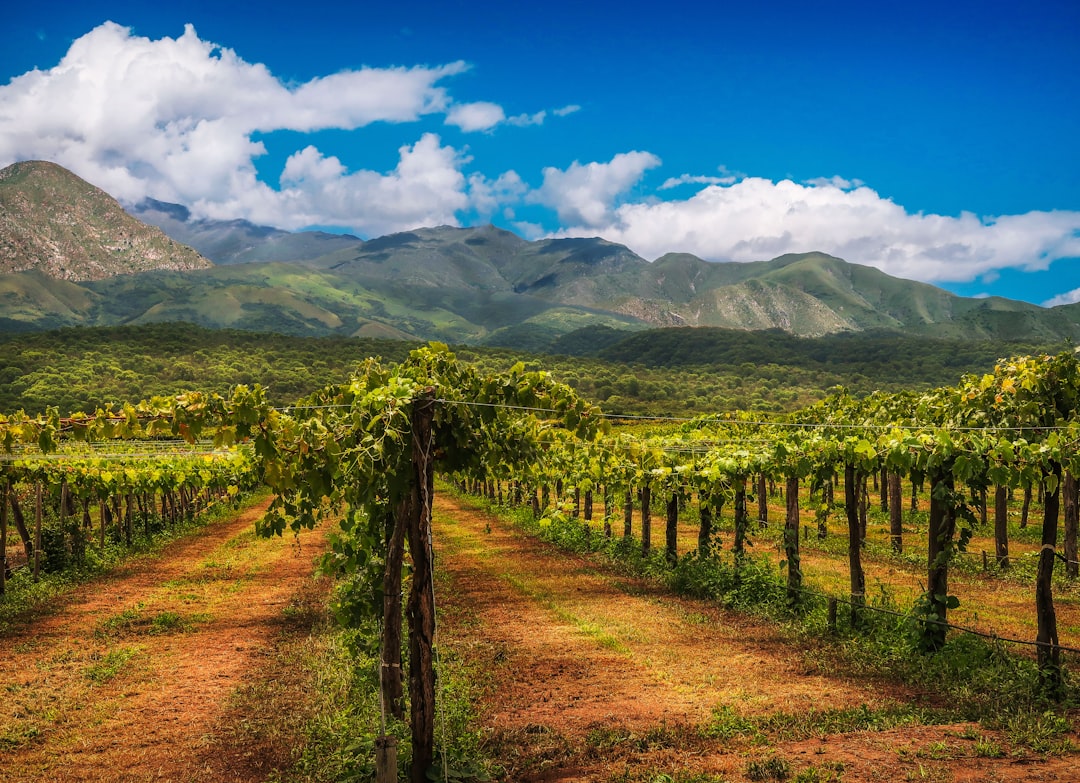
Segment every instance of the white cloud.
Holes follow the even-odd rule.
[[[501,106],[490,102],[476,102],[465,104],[458,104],[452,107],[447,115],[446,124],[456,126],[466,132],[471,132],[488,130],[501,123],[506,119],[504,111]]]
[[[1054,297],[1042,303],[1042,306],[1048,308],[1080,302],[1080,287]]]
[[[672,189],[679,186],[687,184],[722,185],[730,185],[737,181],[736,176],[729,176],[719,177],[715,176],[682,174],[678,177],[667,178],[658,190],[663,190]]]
[[[253,133],[286,130],[308,132],[331,128],[351,130],[377,122],[411,122],[425,115],[455,110],[468,113],[470,104],[455,107],[440,82],[467,69],[461,62],[434,67],[371,68],[343,71],[293,86],[280,81],[264,65],[247,63],[231,50],[200,39],[190,24],[179,38],[148,39],[110,21],[75,40],[60,63],[49,70],[33,70],[0,87],[0,167],[21,159],[48,159],[65,166],[122,200],[134,202],[148,195],[189,205],[199,216],[244,217],[289,228],[312,223],[346,225],[356,230],[377,232],[438,221],[453,222],[455,211],[467,207],[461,155],[427,135],[410,147],[401,147],[398,168],[384,174],[366,171],[349,174],[341,162],[309,146],[290,158],[281,177],[289,186],[280,192],[259,181],[253,160],[266,152],[263,144],[252,139]]]
[[[583,165],[575,160],[566,171],[551,167],[543,169],[543,185],[530,196],[533,201],[554,208],[563,224],[578,223],[586,227],[598,227],[611,223],[612,209],[616,199],[638,182],[645,171],[661,164],[659,157],[647,152],[633,151],[618,154],[608,163],[593,162]]]
[[[849,180],[836,175],[830,178],[820,177],[804,181],[804,184],[816,187],[822,187],[831,186],[843,190],[852,190],[864,186],[864,182],[858,179]]]
[[[556,109],[552,112],[555,116],[562,117],[580,111],[582,107],[579,105],[572,104]]]
[[[529,188],[516,172],[511,170],[492,180],[479,173],[472,174],[469,178],[469,198],[477,213],[484,217],[490,217],[501,207],[518,202]]]
[[[823,251],[857,263],[875,266],[890,274],[929,282],[964,281],[1004,268],[1045,269],[1053,259],[1080,255],[1080,212],[1034,212],[981,219],[967,212],[955,217],[910,212],[867,187],[848,181],[801,185],[788,180],[776,182],[760,178],[746,178],[732,185],[710,184],[685,200],[628,202],[612,208],[610,194],[619,190],[610,187],[589,199],[565,183],[577,173],[608,164],[576,165],[561,178],[551,177],[565,200],[548,199],[570,226],[556,236],[601,236],[628,246],[649,258],[673,251],[689,252],[711,260],[751,261],[771,258],[785,253]]]
[[[375,235],[434,225],[457,225],[456,212],[467,208],[466,181],[460,170],[463,161],[453,148],[441,145],[439,137],[429,132],[413,145],[400,147],[398,166],[387,174],[365,170],[349,173],[337,158],[324,156],[311,145],[288,158],[281,179],[281,192],[272,191],[263,215],[264,199],[242,195],[236,203],[199,205],[204,213],[223,220],[236,215],[238,208],[258,221],[288,228],[296,228],[316,224],[347,226],[362,234]]]
[[[524,114],[516,115],[508,119],[508,123],[517,126],[542,125],[546,118],[547,112],[542,110],[532,115]]]

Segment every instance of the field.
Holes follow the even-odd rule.
[[[1080,363],[1071,355],[1017,358],[946,389],[853,397],[842,390],[790,414],[742,413],[619,424],[569,386],[525,363],[491,371],[435,344],[394,366],[366,360],[346,384],[331,384],[284,408],[259,386],[165,396],[74,415],[18,413],[0,419],[6,449],[0,540],[10,572],[0,575],[0,624],[9,697],[0,729],[9,779],[32,780],[62,766],[89,780],[461,780],[714,783],[718,781],[1069,780],[1077,751],[1074,670],[1080,639],[1076,584],[1078,513]],[[886,513],[876,484],[899,475],[901,497]],[[261,484],[274,493],[270,503],[245,500]],[[978,508],[998,487],[1002,511]]]

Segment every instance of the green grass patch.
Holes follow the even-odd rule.
[[[109,682],[122,673],[130,660],[140,652],[142,648],[137,647],[122,647],[111,650],[104,655],[97,657],[96,661],[86,668],[84,672],[85,678],[91,682],[101,684]]]
[[[135,635],[159,635],[188,632],[194,629],[197,624],[208,622],[213,617],[206,613],[194,613],[186,615],[170,610],[166,610],[153,613],[144,612],[142,604],[137,604],[103,621],[95,632],[96,637],[111,638]]]

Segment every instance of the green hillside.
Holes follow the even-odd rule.
[[[311,231],[293,233],[240,221],[197,219],[183,206],[148,200],[130,209],[171,233],[171,238],[125,214],[111,197],[53,164],[31,162],[0,171],[0,263],[0,329],[18,332],[79,325],[106,325],[185,321],[209,327],[272,331],[300,335],[370,336],[510,346],[545,352],[575,330],[603,326],[632,331],[658,327],[718,327],[743,330],[780,330],[802,338],[874,330],[967,340],[1023,340],[1052,344],[1080,338],[1080,306],[1046,308],[999,298],[965,299],[930,285],[891,277],[876,269],[812,251],[749,263],[717,263],[674,252],[649,263],[626,247],[597,237],[527,240],[494,226],[421,228],[369,240]],[[180,242],[191,241],[210,255],[214,266]]]

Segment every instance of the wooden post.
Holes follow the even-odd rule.
[[[17,531],[23,544],[28,564],[32,560],[34,547],[32,537],[29,530],[26,526],[25,520],[20,507],[17,494],[9,481],[9,487],[8,496],[11,509],[11,517]]]
[[[678,494],[673,493],[669,499],[667,505],[667,510],[665,537],[665,557],[670,566],[677,563],[678,558],[677,545],[679,505],[679,499]]]
[[[410,664],[409,684],[411,713],[412,757],[410,772],[411,783],[426,783],[428,770],[434,758],[435,682],[433,654],[435,623],[432,565],[431,518],[432,505],[434,449],[432,427],[435,405],[433,392],[429,391],[414,400],[412,415],[412,468],[408,541],[413,563],[412,584],[408,604]]]
[[[880,473],[880,497],[881,509],[883,513],[889,513],[891,507],[890,500],[891,502],[890,474],[887,468],[883,466]]]
[[[611,522],[612,510],[612,499],[609,485],[605,484],[603,488],[603,529],[605,538],[612,539],[613,533]]]
[[[386,557],[383,584],[383,603],[380,676],[383,706],[398,720],[404,720],[404,696],[401,651],[402,625],[402,570],[405,538],[411,517],[410,494],[398,501],[387,515],[384,528],[386,547]]]
[[[133,518],[134,514],[133,507],[133,499],[131,493],[127,493],[125,498],[126,502],[124,522],[124,529],[125,541],[128,546],[132,546],[133,530]]]
[[[0,595],[6,591],[7,561],[6,563],[7,539],[8,497],[10,493],[10,481],[5,481],[0,488]]]
[[[632,534],[633,504],[633,492],[629,487],[626,491],[624,503],[624,538],[629,538]]]
[[[829,597],[827,603],[827,626],[829,631],[834,634],[837,632],[837,611],[838,603],[837,599],[833,597]]]
[[[903,549],[902,505],[901,494],[901,476],[897,473],[887,473],[888,510],[890,521],[890,530],[892,550],[899,555]]]
[[[1041,683],[1046,694],[1055,699],[1060,699],[1065,691],[1061,666],[1059,640],[1052,591],[1052,580],[1056,551],[1058,519],[1059,513],[1061,468],[1060,464],[1052,463],[1050,475],[1058,480],[1053,482],[1053,491],[1044,490],[1044,514],[1036,583],[1037,633],[1037,661]]]
[[[952,498],[954,485],[951,469],[938,468],[930,474],[930,506],[928,530],[928,563],[927,596],[935,622],[924,624],[922,635],[924,648],[930,651],[938,651],[944,646],[946,638],[949,557],[955,528],[955,511]]]
[[[700,556],[706,556],[710,554],[711,550],[712,528],[712,515],[711,498],[704,493],[699,493],[699,518],[700,524],[698,538],[698,548]]]
[[[797,476],[791,475],[786,478],[786,512],[784,538],[785,550],[785,557],[787,561],[787,597],[788,605],[793,608],[800,604],[802,579],[799,544],[799,480]]]
[[[997,566],[1002,570],[1008,570],[1010,566],[1008,543],[1008,491],[1005,486],[999,485],[995,489],[995,549]]]
[[[398,780],[397,771],[397,751],[398,741],[396,737],[387,735],[376,737],[375,743],[376,753],[376,783],[394,783]]]
[[[768,505],[766,492],[767,488],[766,476],[764,472],[758,475],[757,486],[758,521],[761,528],[766,528],[768,525]]]
[[[1080,525],[1080,505],[1078,505],[1077,488],[1077,481],[1071,472],[1065,472],[1062,491],[1063,496],[1064,536],[1063,544],[1066,576],[1071,579],[1076,579],[1079,574],[1077,561],[1078,557],[1077,547],[1078,529]]]
[[[745,541],[748,524],[746,504],[746,476],[736,476],[735,481],[734,512],[734,531],[733,552],[737,561],[741,559],[745,553]]]
[[[869,498],[868,483],[866,475],[860,475],[858,479],[858,504],[859,514],[860,536],[861,542],[864,546],[867,535]]]
[[[1021,519],[1019,525],[1021,529],[1026,528],[1028,524],[1030,506],[1032,498],[1032,487],[1030,483],[1025,485],[1024,489],[1021,513]]]
[[[33,579],[36,583],[39,579],[41,560],[41,532],[43,511],[42,510],[42,484],[39,482],[35,484],[35,521],[34,544]]]
[[[651,550],[651,487],[647,484],[641,488],[641,533],[642,539],[641,546],[642,556],[647,557]]]
[[[845,464],[845,506],[849,537],[849,545],[848,549],[849,563],[851,614],[851,624],[853,628],[859,625],[859,608],[865,604],[865,577],[861,560],[861,548],[862,540],[859,510],[857,474],[854,465]]]

